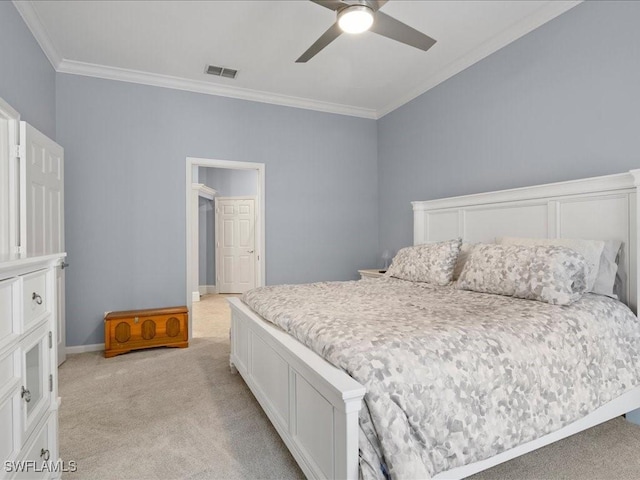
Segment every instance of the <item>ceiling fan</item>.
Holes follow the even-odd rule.
[[[318,53],[344,32],[351,33],[360,33],[368,30],[383,36],[417,48],[426,51],[436,43],[434,39],[384,13],[379,10],[388,0],[309,0],[315,3],[336,12],[337,16],[336,22],[306,51],[297,59],[295,63],[305,63]]]

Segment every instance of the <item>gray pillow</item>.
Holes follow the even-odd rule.
[[[461,239],[446,241],[403,248],[397,253],[385,275],[416,282],[424,282],[439,285],[446,285],[451,282],[455,265],[460,249]]]
[[[557,246],[539,246],[480,244],[475,246],[466,263],[457,284],[458,289],[503,295],[526,299],[536,300],[557,305],[568,305],[578,300],[587,289],[586,279],[588,272],[587,262],[582,255],[569,248]]]
[[[608,296],[614,298],[618,298],[614,291],[614,285],[616,281],[616,277],[618,270],[618,256],[622,243],[620,240],[605,240],[604,249],[600,258],[599,268],[592,292],[595,293]]]
[[[496,238],[496,243],[506,245],[541,245],[545,246],[549,245],[558,246],[569,248],[581,254],[585,258],[588,267],[587,280],[587,291],[592,291],[598,274],[598,270],[605,242],[601,240],[590,240],[566,238],[531,238],[509,237]]]

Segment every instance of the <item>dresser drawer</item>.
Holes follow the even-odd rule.
[[[32,326],[46,316],[51,310],[51,301],[47,286],[47,270],[42,270],[31,274],[23,276],[23,286],[22,290],[24,321],[24,331],[26,331]]]
[[[57,434],[57,412],[52,412],[47,421],[37,433],[33,436],[33,440],[27,446],[27,452],[22,458],[23,464],[29,467],[28,471],[17,471],[14,479],[43,479],[52,477],[53,475],[51,471],[58,460],[57,455],[55,438]],[[43,467],[46,462],[47,465]]]
[[[21,439],[20,434],[21,429],[20,422],[21,415],[20,412],[20,390],[16,387],[12,394],[5,396],[0,402],[0,439],[0,459],[7,461],[13,461],[17,459],[20,448]]]
[[[19,327],[20,323],[19,318],[19,283],[18,278],[11,278],[0,282],[0,348],[18,338],[20,332]]]

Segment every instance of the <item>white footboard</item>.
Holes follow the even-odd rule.
[[[358,479],[358,414],[366,389],[344,372],[332,366],[321,357],[275,326],[263,320],[236,297],[229,300],[231,308],[231,366],[238,370],[308,478]]]

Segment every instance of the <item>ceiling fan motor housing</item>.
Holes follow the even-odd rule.
[[[295,63],[305,63],[326,47],[344,32],[351,33],[359,33],[369,30],[374,33],[398,42],[426,51],[435,44],[436,40],[417,30],[380,11],[380,8],[386,4],[388,0],[310,0],[315,3],[337,13],[337,21],[332,25],[297,59]]]
[[[369,6],[361,4],[357,4],[353,5],[349,5],[337,12],[337,17],[338,23],[340,27],[344,32],[357,34],[369,30],[374,20],[374,11]]]

